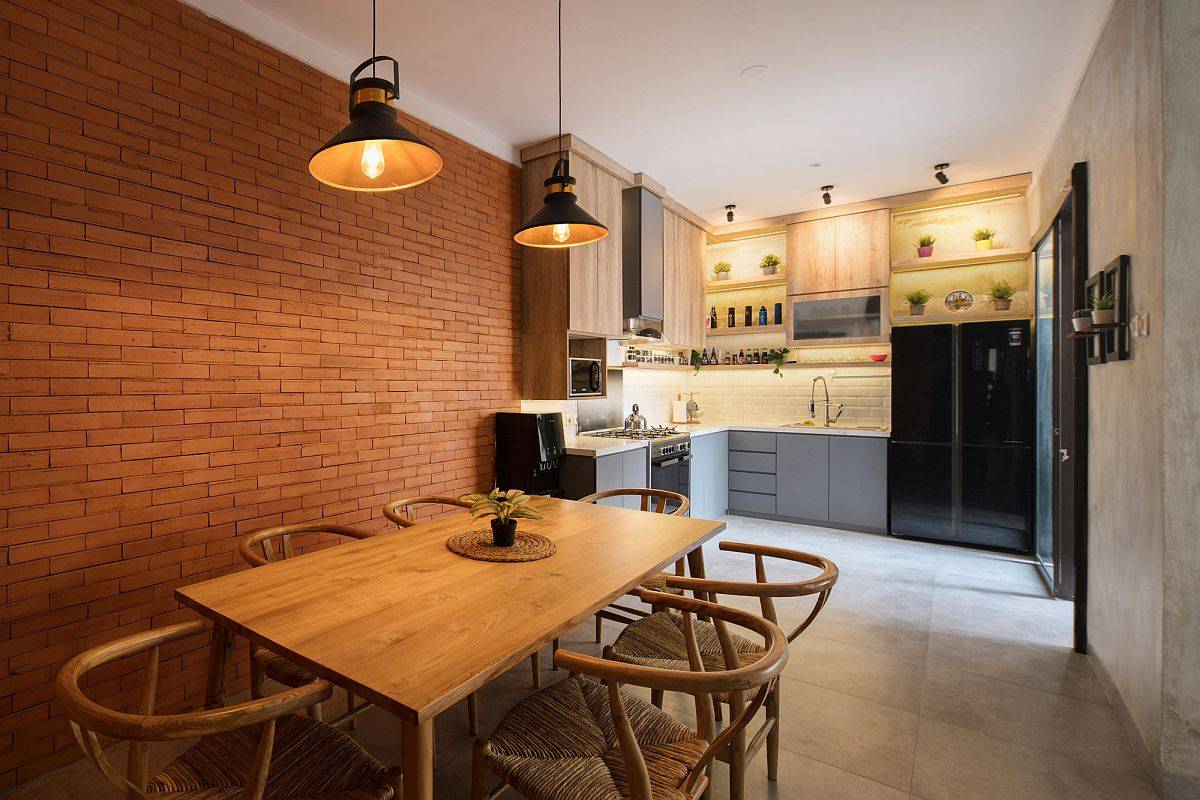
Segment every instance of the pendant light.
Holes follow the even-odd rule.
[[[559,156],[551,176],[544,181],[546,191],[543,207],[531,217],[514,235],[515,241],[525,246],[545,248],[566,248],[596,242],[608,235],[608,229],[578,205],[574,189],[576,181],[569,173],[569,161],[562,147],[562,0],[558,0],[558,93],[559,115],[558,134]]]
[[[393,57],[375,55],[376,27],[375,0],[372,0],[372,57],[358,66],[351,74],[349,93],[349,123],[310,158],[309,171],[319,181],[335,188],[364,192],[382,192],[399,190],[418,185],[434,177],[443,167],[443,159],[436,150],[399,122],[393,103],[398,99],[399,65]],[[390,62],[393,66],[393,80],[376,76],[376,65],[380,62]],[[358,78],[367,67],[371,67],[371,76]]]

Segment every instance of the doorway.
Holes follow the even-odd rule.
[[[1073,310],[1084,306],[1087,265],[1087,164],[1077,163],[1052,218],[1034,247],[1035,286],[1037,291],[1034,339],[1035,396],[1037,423],[1035,433],[1035,504],[1034,555],[1054,597],[1075,601],[1075,650],[1086,653],[1086,497],[1087,389],[1086,353],[1071,336]]]

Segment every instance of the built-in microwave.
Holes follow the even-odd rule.
[[[790,297],[790,334],[793,342],[848,343],[879,341],[884,336],[883,321],[887,312],[884,297],[885,292],[880,290],[869,290],[861,293],[852,292],[838,293],[834,296],[824,295],[816,299],[808,296]]]
[[[602,360],[597,358],[581,358],[573,357],[569,359],[570,373],[570,381],[569,395],[574,397],[599,396],[603,394],[603,367]]]

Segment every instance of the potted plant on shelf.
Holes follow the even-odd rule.
[[[933,245],[936,240],[934,236],[927,234],[919,236],[917,243],[918,258],[924,258],[931,257],[933,252]]]
[[[777,274],[778,268],[782,260],[775,254],[767,254],[762,259],[759,265],[763,276],[768,276]]]
[[[790,349],[785,347],[783,348],[773,348],[767,351],[767,359],[775,364],[773,374],[779,375],[782,379],[782,373],[781,369],[785,361],[786,356],[790,353]]]
[[[1092,309],[1079,309],[1074,312],[1072,320],[1072,324],[1075,331],[1080,332],[1086,332],[1090,330],[1092,326]]]
[[[931,299],[932,295],[930,292],[924,289],[917,289],[909,291],[905,294],[905,298],[910,307],[910,315],[914,316],[923,315],[926,303]]]
[[[994,280],[989,290],[989,294],[992,300],[993,308],[998,311],[1005,311],[1011,308],[1012,299],[1015,294],[1015,289],[1006,279]]]
[[[515,541],[515,535],[518,519],[540,520],[544,516],[535,508],[528,505],[530,497],[520,490],[507,490],[494,489],[486,494],[464,494],[460,499],[472,503],[469,512],[474,519],[492,516],[491,525],[493,544],[500,547],[511,547]]]
[[[993,248],[993,242],[998,232],[993,229],[987,228],[982,228],[976,230],[973,234],[975,245],[977,251],[987,251]]]
[[[720,281],[729,279],[731,275],[732,265],[726,261],[720,261],[713,265],[714,280]]]
[[[1102,294],[1094,299],[1092,311],[1092,321],[1094,325],[1110,324],[1116,322],[1115,296],[1112,292]]]

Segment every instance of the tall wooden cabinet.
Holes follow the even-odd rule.
[[[795,223],[788,226],[788,254],[790,266],[787,271],[789,295],[876,288],[888,285],[890,270],[890,210],[882,209],[872,211]]]
[[[701,348],[704,344],[703,308],[704,298],[704,260],[706,241],[705,232],[669,209],[664,209],[663,241],[664,257],[664,313],[663,334],[671,344]]]

